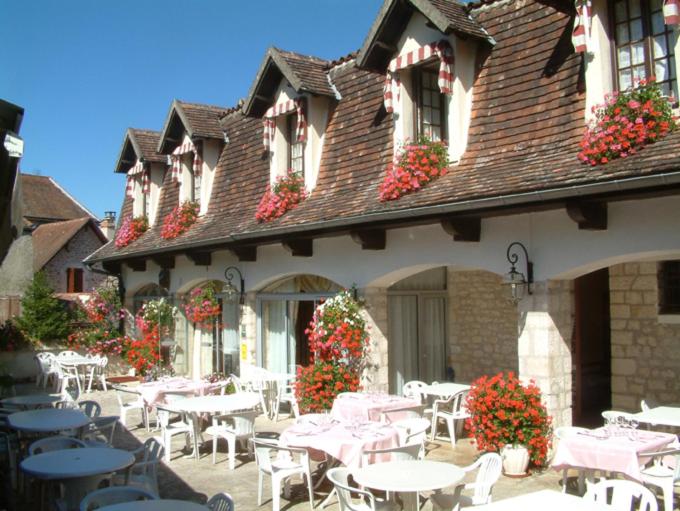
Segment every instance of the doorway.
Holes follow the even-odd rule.
[[[572,367],[573,425],[590,427],[602,424],[601,412],[611,408],[611,359],[609,273],[608,267],[577,278],[574,283],[575,315],[574,337],[572,345]]]

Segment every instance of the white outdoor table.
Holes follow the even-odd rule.
[[[435,396],[439,398],[445,398],[453,395],[459,392],[470,389],[470,385],[466,384],[446,382],[448,383],[433,384],[418,388],[417,390],[420,394]]]
[[[354,470],[351,472],[355,480],[359,485],[378,490],[401,493],[404,504],[404,509],[410,510],[417,509],[417,493],[424,491],[438,491],[444,488],[456,485],[463,480],[465,473],[460,467],[449,463],[427,460],[406,460],[383,463],[378,463]]]
[[[203,505],[192,502],[179,500],[167,499],[155,499],[157,500],[135,501],[111,505],[98,508],[98,511],[206,511],[210,509]]]
[[[31,394],[29,395],[15,396],[3,399],[0,402],[4,405],[18,406],[27,409],[50,405],[62,400],[64,398],[59,394]]]
[[[295,380],[296,375],[287,373],[278,373],[264,370],[255,372],[241,377],[241,383],[247,383],[254,384],[260,395],[261,404],[264,412],[271,420],[275,413],[275,409],[278,405],[277,400],[279,394],[278,387],[287,384],[287,382]]]
[[[64,485],[64,493],[67,509],[72,510],[78,510],[80,501],[88,493],[95,490],[100,482],[109,474],[129,467],[134,464],[135,458],[133,454],[124,450],[109,448],[78,448],[72,449],[52,451],[28,457],[21,462],[20,467],[24,472],[40,479],[59,481]]]
[[[662,406],[651,408],[647,411],[639,412],[633,416],[640,422],[656,425],[662,425],[676,427],[680,427],[680,407]]]
[[[606,511],[612,509],[608,506],[605,506],[587,501],[580,497],[551,490],[543,490],[535,492],[529,493],[497,501],[490,504],[475,507],[475,511],[508,511],[531,510],[570,511]]]
[[[9,415],[7,419],[10,427],[16,430],[30,432],[45,433],[76,429],[87,425],[91,422],[89,417],[80,410],[70,409],[58,409],[51,408],[47,409],[41,409],[18,412]]]
[[[227,395],[211,395],[188,398],[174,402],[169,406],[174,410],[185,412],[202,413],[228,413],[241,410],[248,410],[254,408],[260,404],[260,398],[259,394],[252,392],[243,392]]]

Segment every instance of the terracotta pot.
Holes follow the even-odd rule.
[[[506,445],[501,451],[504,473],[508,476],[526,476],[530,459],[528,449],[522,445]]]

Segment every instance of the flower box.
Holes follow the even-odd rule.
[[[123,220],[115,238],[115,247],[120,248],[125,247],[140,237],[148,228],[148,219],[144,216],[133,217],[129,216]]]
[[[303,176],[299,173],[289,169],[285,176],[278,176],[273,186],[268,186],[258,205],[257,210],[255,215],[258,222],[268,222],[283,215],[287,211],[293,209],[307,197]]]
[[[164,218],[160,236],[165,239],[173,239],[186,232],[196,221],[198,217],[200,207],[197,202],[187,201],[176,207]]]

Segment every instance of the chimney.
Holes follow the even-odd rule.
[[[112,240],[115,232],[116,222],[116,213],[113,211],[105,211],[103,220],[99,223],[100,228],[108,240]]]

